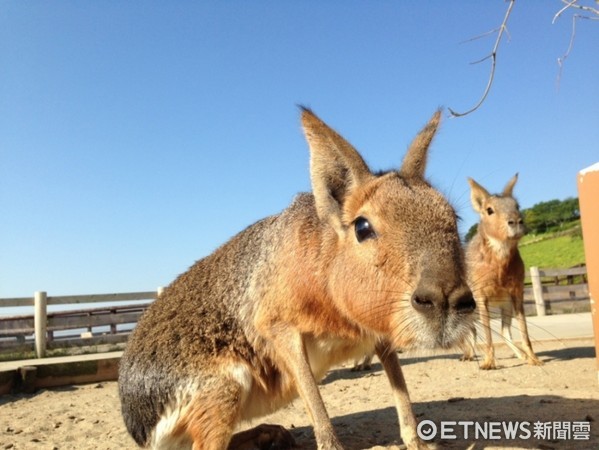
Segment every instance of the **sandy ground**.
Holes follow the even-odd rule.
[[[507,348],[499,346],[497,350],[500,369],[493,371],[480,371],[476,362],[460,362],[457,354],[418,355],[412,354],[400,355],[416,413],[420,420],[433,420],[438,432],[433,441],[439,449],[483,448],[570,449],[599,449],[599,392],[593,343],[589,338],[558,342],[536,342],[536,351],[546,364],[541,367],[528,367],[513,357]],[[33,395],[0,396],[0,449],[136,449],[122,422],[116,382],[39,391]],[[398,449],[401,443],[396,415],[386,378],[379,364],[375,364],[371,372],[355,373],[344,367],[331,371],[320,385],[330,415],[341,440],[347,449]],[[534,422],[555,422],[562,428],[573,422],[588,421],[590,425],[589,440],[567,440],[551,437],[514,440],[502,439],[473,439],[472,432],[468,439],[464,439],[463,426],[455,426],[452,433],[457,439],[439,437],[441,421],[474,421],[484,426],[485,422],[530,422],[530,432],[534,433]],[[281,424],[291,430],[300,449],[315,449],[313,432],[302,404],[297,400],[286,408],[257,422]]]

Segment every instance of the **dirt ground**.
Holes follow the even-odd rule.
[[[432,441],[438,449],[500,449],[515,448],[538,449],[599,449],[599,389],[593,343],[590,339],[557,342],[551,341],[536,342],[535,350],[546,365],[539,367],[528,366],[513,357],[507,348],[498,346],[497,353],[500,369],[493,371],[480,371],[476,362],[460,362],[457,354],[418,355],[410,353],[400,355],[415,411],[420,421],[432,420],[438,432]],[[41,391],[33,395],[8,395],[0,397],[0,449],[136,449],[122,422],[116,382],[106,382],[100,384],[68,387]],[[321,390],[330,415],[341,440],[347,449],[398,449],[401,443],[396,415],[387,381],[379,363],[369,372],[355,373],[344,367],[331,371],[321,384]],[[255,423],[278,423],[291,430],[300,449],[315,449],[314,435],[301,401],[297,400],[286,408]],[[474,428],[470,428],[468,439],[464,438],[464,425],[448,425],[447,434],[458,438],[440,437],[441,421],[473,421],[484,427],[502,427],[490,422],[529,422],[530,439],[509,440],[501,430],[495,432],[501,439],[484,438],[484,433],[474,438]],[[588,422],[591,430],[583,433],[590,440],[574,440],[570,429],[570,439],[561,439],[567,434],[538,438],[533,435],[536,421],[551,422],[552,431],[556,433],[575,422]]]

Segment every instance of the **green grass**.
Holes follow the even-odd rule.
[[[583,243],[582,237],[575,235],[567,235],[565,236],[548,237],[542,240],[524,245],[520,245],[520,253],[526,266],[527,271],[533,266],[544,268],[568,268],[585,262]]]
[[[3,362],[17,360],[33,359],[36,358],[36,353],[32,350],[24,350],[20,351],[16,351],[0,353],[0,362]],[[47,351],[47,357],[55,357],[66,356],[70,354],[64,349],[53,349]]]

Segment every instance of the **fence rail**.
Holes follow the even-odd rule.
[[[59,296],[46,296],[46,301],[47,305],[69,304],[94,303],[104,303],[124,301],[155,299],[158,291],[148,291],[144,292],[121,293],[101,294],[81,295]],[[34,306],[35,296],[33,297],[6,298],[0,299],[0,307],[11,307]]]
[[[37,357],[44,357],[47,349],[63,347],[125,342],[129,334],[149,304],[161,294],[162,287],[155,291],[108,294],[60,296],[49,296],[44,292],[36,292],[33,297],[10,298],[0,299],[0,315],[3,307],[32,307],[34,314],[28,315],[4,317],[0,316],[0,351],[7,349],[35,349]],[[589,305],[584,301],[589,299],[586,267],[562,269],[532,267],[524,293],[525,306],[528,314],[533,313],[540,315],[570,311],[584,310]],[[47,305],[61,305],[96,304],[110,302],[110,306],[47,313]],[[123,302],[144,301],[148,302],[135,304],[122,304]]]
[[[126,341],[130,332],[150,303],[160,295],[162,288],[155,291],[124,293],[62,296],[47,296],[46,292],[36,292],[33,297],[27,297],[0,299],[0,307],[34,307],[34,314],[26,315],[0,317],[0,350],[22,350],[35,349],[37,357],[45,357],[47,349],[71,346],[92,345],[103,343],[118,343]],[[54,312],[47,312],[48,305],[65,305],[96,304],[110,302],[110,306]],[[121,302],[144,301],[148,302],[122,305]]]

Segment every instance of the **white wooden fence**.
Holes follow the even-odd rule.
[[[48,296],[46,292],[36,292],[33,297],[9,298],[0,299],[0,307],[18,307],[29,306],[33,308],[33,315],[0,317],[0,348],[14,349],[33,346],[38,358],[45,357],[48,347],[52,348],[68,346],[125,342],[129,334],[147,307],[161,293],[162,287],[156,291],[109,294],[62,296]],[[107,303],[111,306],[48,313],[48,305],[71,305]],[[99,327],[109,328],[107,332],[93,333]],[[33,335],[33,345],[27,342],[26,338]],[[124,304],[122,303],[137,301],[136,304]],[[80,333],[73,336],[74,330]],[[88,330],[81,334],[82,329]]]
[[[537,315],[542,316],[552,313],[558,313],[567,310],[575,313],[581,302],[590,299],[587,278],[587,268],[583,266],[567,269],[530,267],[530,277],[531,287],[525,289],[524,295],[525,305],[527,300],[534,301]]]

